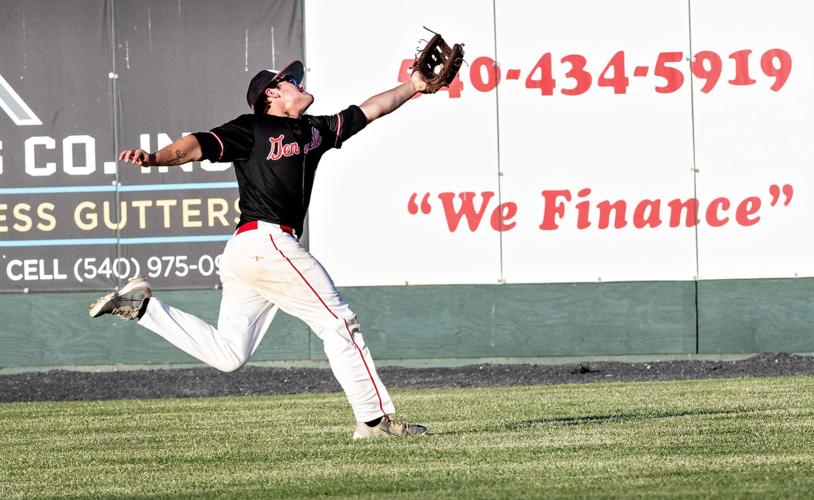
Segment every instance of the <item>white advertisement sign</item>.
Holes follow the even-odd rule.
[[[346,143],[341,150],[328,153],[321,162],[312,197],[309,219],[311,252],[324,264],[338,285],[378,285],[444,283],[497,283],[500,278],[500,234],[490,228],[498,190],[497,141],[497,102],[494,93],[476,92],[465,82],[463,88],[421,96],[375,122]],[[311,1],[305,4],[307,86],[317,97],[309,112],[313,114],[330,114],[395,86],[406,77],[420,39],[433,36],[421,26],[440,31],[447,39],[466,41],[466,53],[494,54],[494,22],[491,0],[423,1],[396,10],[375,0],[335,1]],[[489,203],[483,203],[481,192],[493,193]],[[460,193],[475,192],[463,202]]]
[[[500,101],[500,147],[502,199],[517,202],[516,227],[504,233],[504,275],[507,282],[691,280],[696,272],[694,228],[687,225],[685,204],[693,198],[691,97],[688,76],[689,39],[687,5],[684,1],[629,0],[620,2],[583,1],[562,3],[507,1],[497,2],[497,51],[503,78],[497,89]]]
[[[787,0],[771,2],[721,0],[713,2],[692,1],[693,46],[698,55],[694,64],[698,73],[694,87],[698,195],[701,209],[698,241],[700,278],[708,279],[814,276],[814,240],[809,229],[814,203],[814,108],[812,69],[814,58],[814,33],[811,29],[814,7],[810,2]]]
[[[308,0],[305,5],[307,87],[317,95],[312,114],[332,113],[405,81],[419,39],[432,36],[421,25],[442,33],[449,42],[465,42],[466,63],[450,89],[418,98],[372,125],[322,161],[310,210],[311,249],[341,286],[366,285],[629,281],[802,276],[813,276],[812,243],[802,228],[810,207],[812,146],[811,51],[814,39],[806,25],[814,9],[798,2],[705,2],[628,0],[616,2],[593,0],[559,3],[512,0],[420,2],[384,18],[381,2]]]

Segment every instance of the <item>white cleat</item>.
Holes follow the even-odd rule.
[[[89,314],[91,318],[95,318],[105,314],[110,314],[115,315],[127,320],[135,320],[141,317],[141,308],[145,299],[151,298],[151,288],[147,281],[141,277],[135,277],[130,280],[120,291],[113,291],[101,297],[89,307]]]
[[[371,427],[363,422],[358,422],[355,431],[353,435],[353,439],[362,439],[382,437],[408,437],[425,435],[428,431],[427,426],[416,424],[405,424],[398,420],[387,415],[384,415],[379,423],[375,426]]]

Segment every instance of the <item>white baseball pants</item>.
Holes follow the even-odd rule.
[[[152,296],[139,324],[153,331],[187,353],[220,370],[230,372],[242,366],[257,348],[278,309],[302,319],[322,341],[333,373],[346,394],[357,421],[367,422],[396,410],[376,371],[372,358],[362,336],[356,317],[339,293],[322,265],[291,235],[275,224],[258,222],[256,229],[236,233],[226,244],[220,267],[223,290],[217,329],[195,316],[172,307]]]

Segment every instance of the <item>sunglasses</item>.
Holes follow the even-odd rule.
[[[292,76],[288,75],[283,77],[280,81],[281,82],[287,82],[293,84],[291,85],[299,86],[300,83]]]

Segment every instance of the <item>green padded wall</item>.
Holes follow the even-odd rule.
[[[378,360],[620,355],[637,354],[679,354],[696,352],[695,284],[674,282],[670,283],[623,283],[526,285],[360,287],[341,290],[361,320],[366,341]],[[195,360],[133,322],[125,322],[111,316],[91,320],[85,312],[98,293],[0,294],[0,367],[39,367],[77,365],[129,365],[187,363]],[[325,359],[320,342],[300,321],[281,313],[273,322],[253,361]],[[215,324],[221,292],[215,290],[156,292],[162,300]]]
[[[814,352],[814,287],[814,278],[790,279],[736,280],[718,281],[702,281],[698,282],[699,351],[703,353],[810,352]]]
[[[606,356],[716,355],[765,352],[814,352],[814,336],[811,325],[814,321],[814,279],[730,280],[726,281],[444,286],[358,287],[341,289],[361,321],[365,338],[376,359],[439,361],[496,358],[586,358]],[[91,321],[85,312],[98,293],[0,294],[0,369],[35,367],[114,365],[159,365],[188,363],[196,361],[139,325],[108,316]],[[252,361],[303,361],[324,359],[321,343],[298,319],[279,313]],[[221,292],[214,290],[156,292],[166,302],[215,324]]]

